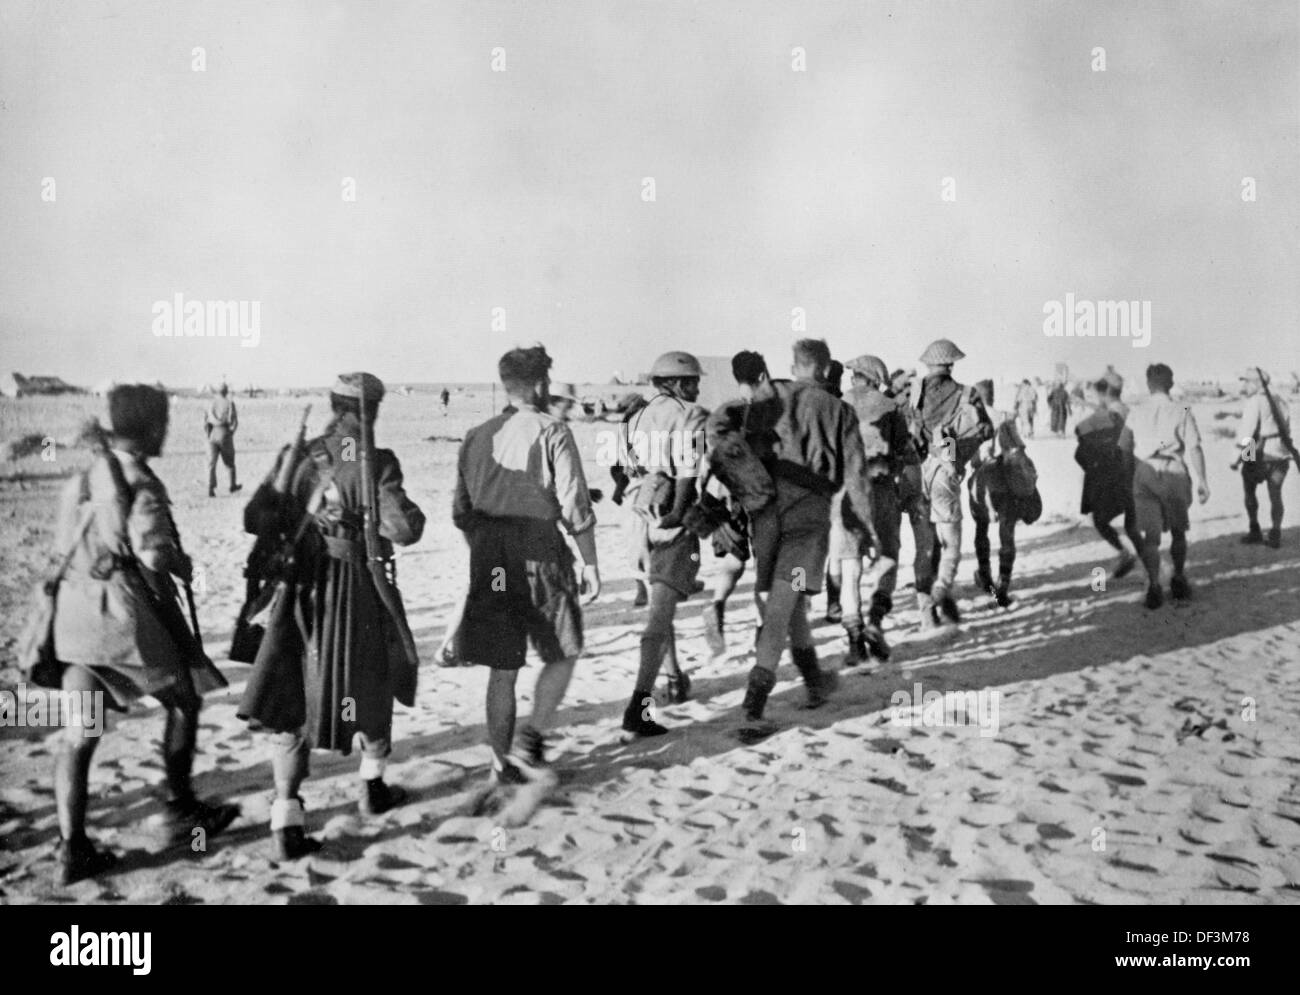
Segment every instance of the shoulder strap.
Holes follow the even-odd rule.
[[[94,509],[93,502],[87,502],[87,505],[75,530],[74,536],[60,560],[59,565],[51,578],[52,582],[57,585],[61,582],[70,566],[79,545],[86,534],[94,516]]]

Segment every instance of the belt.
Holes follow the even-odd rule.
[[[365,545],[364,541],[330,536],[323,536],[326,555],[331,558],[364,566],[367,562]],[[380,557],[385,560],[391,557],[391,544],[381,538],[380,547]]]

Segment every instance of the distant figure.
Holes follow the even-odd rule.
[[[1120,438],[1120,447],[1134,457],[1134,498],[1138,528],[1145,542],[1139,552],[1148,576],[1147,609],[1158,609],[1164,601],[1160,582],[1160,544],[1162,532],[1170,531],[1173,571],[1169,590],[1175,601],[1190,598],[1191,590],[1184,573],[1187,549],[1188,511],[1192,502],[1192,481],[1187,462],[1197,479],[1197,496],[1203,505],[1210,497],[1199,430],[1189,406],[1172,399],[1173,373],[1164,363],[1149,366],[1146,374],[1151,400],[1131,411]]]
[[[450,397],[450,393],[448,389],[444,387],[440,393],[440,399],[443,416],[446,417],[448,412]]]
[[[1025,434],[1032,439],[1034,432],[1034,424],[1037,408],[1037,393],[1033,386],[1028,379],[1024,379],[1018,387],[1015,396],[1015,413],[1018,420],[1026,429]]]
[[[236,406],[229,396],[229,388],[224,382],[219,389],[218,396],[214,398],[205,415],[204,426],[208,442],[208,467],[209,497],[215,497],[216,487],[216,469],[218,458],[228,468],[230,476],[229,493],[234,494],[243,488],[238,484],[235,462],[234,436],[238,425]]]
[[[1050,411],[1051,422],[1050,428],[1053,433],[1059,436],[1064,436],[1067,420],[1071,409],[1070,396],[1062,381],[1056,381],[1048,395],[1047,400]]]
[[[1251,367],[1240,376],[1247,394],[1238,435],[1238,446],[1242,448],[1241,468],[1245,503],[1249,526],[1248,532],[1242,541],[1247,544],[1265,543],[1273,549],[1279,548],[1284,514],[1282,487],[1292,459],[1288,450],[1289,430],[1289,412],[1287,403],[1274,395],[1271,402],[1262,389],[1270,382],[1267,373]],[[1270,503],[1271,527],[1266,540],[1258,520],[1259,506],[1256,491],[1261,482],[1266,484]]]

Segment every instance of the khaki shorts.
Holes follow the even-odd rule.
[[[922,466],[922,478],[923,490],[930,507],[930,522],[937,524],[961,523],[962,518],[962,480],[964,473],[954,462],[933,454],[928,456]]]
[[[831,497],[810,492],[794,502],[782,500],[787,484],[778,480],[778,499],[762,511],[752,516],[752,541],[755,564],[755,591],[767,594],[777,583],[790,583],[806,593],[814,594],[820,591],[829,551],[829,540]]]
[[[1137,528],[1144,533],[1167,532],[1187,532],[1190,526],[1188,511],[1192,502],[1192,482],[1181,463],[1170,463],[1176,470],[1164,471],[1145,461],[1139,459],[1135,465],[1133,488]]]
[[[700,542],[696,535],[683,527],[664,530],[651,527],[648,531],[649,544],[648,567],[648,582],[665,584],[684,597],[692,596],[700,565]]]

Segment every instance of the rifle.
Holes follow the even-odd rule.
[[[259,533],[245,565],[246,597],[236,621],[229,656],[235,662],[254,663],[265,634],[265,627],[259,618],[271,602],[278,580],[285,578],[291,573],[297,543],[305,527],[301,525],[296,534],[285,536]],[[295,438],[287,449],[273,479],[263,484],[248,505],[249,509],[260,506],[259,498],[267,489],[281,495],[288,493],[294,475],[301,461],[311,407],[309,403],[304,408]],[[255,528],[249,520],[249,510],[245,509],[245,527],[251,531]]]
[[[380,600],[391,619],[409,668],[409,674],[397,682],[394,696],[405,704],[407,696],[413,701],[415,676],[419,663],[416,645],[405,616],[399,593],[389,571],[392,566],[391,556],[385,557],[378,530],[378,500],[372,464],[372,451],[373,439],[366,411],[366,402],[363,395],[358,404],[361,430],[360,451],[362,512],[366,562]]]
[[[1268,387],[1267,380],[1261,368],[1255,367],[1260,378],[1261,387],[1268,403],[1278,430],[1278,436],[1294,461],[1300,466],[1300,454],[1290,436],[1286,423],[1278,406]]]

